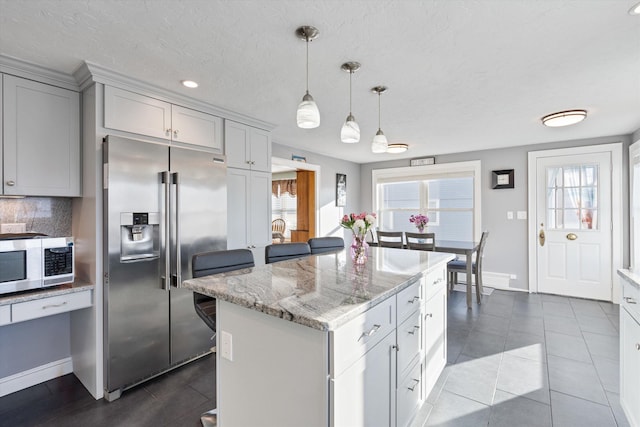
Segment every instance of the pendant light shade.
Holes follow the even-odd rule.
[[[306,129],[315,128],[320,125],[320,114],[317,105],[309,92],[309,54],[308,52],[309,42],[317,38],[320,32],[315,27],[307,26],[302,26],[297,29],[296,32],[297,37],[306,42],[306,92],[298,106],[296,118],[298,127]]]
[[[377,86],[372,88],[372,92],[377,93],[379,102],[379,127],[377,132],[372,141],[371,149],[373,153],[383,153],[387,152],[388,142],[386,137],[381,129],[381,125],[380,124],[381,120],[380,118],[381,114],[380,95],[388,88],[384,86]]]
[[[360,128],[351,112],[352,104],[352,74],[358,71],[361,65],[357,62],[346,62],[341,67],[342,70],[349,73],[349,113],[341,129],[341,141],[345,143],[358,143],[360,139]]]

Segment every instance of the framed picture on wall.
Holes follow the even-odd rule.
[[[346,178],[347,178],[345,174],[339,174],[339,172],[336,176],[336,206],[341,207],[346,206]]]
[[[508,170],[496,170],[492,171],[492,189],[499,189],[514,188],[514,172],[513,168]]]

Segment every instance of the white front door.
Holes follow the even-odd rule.
[[[536,203],[537,243],[536,247],[538,292],[611,301],[612,297],[612,210],[611,151],[543,157],[536,158]]]

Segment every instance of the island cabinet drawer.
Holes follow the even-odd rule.
[[[334,378],[336,377],[395,329],[395,298],[392,297],[373,307],[330,333],[331,358],[330,363],[330,375]]]
[[[0,306],[0,326],[8,324],[11,322],[11,312],[10,305],[3,305],[5,306]]]
[[[398,324],[402,323],[405,319],[420,307],[422,301],[421,294],[421,287],[419,282],[417,282],[403,290],[396,295],[397,311],[397,320]]]
[[[622,284],[622,299],[623,297],[622,305],[636,320],[636,321],[640,322],[640,288],[636,287],[625,279],[621,280]]]
[[[441,287],[445,285],[446,281],[446,265],[430,272],[429,271],[423,279],[425,294],[424,298],[427,300],[437,292]]]
[[[399,379],[398,387],[396,396],[397,404],[396,419],[397,423],[397,427],[405,427],[412,421],[419,408],[421,400],[421,381],[422,379],[421,364],[416,361],[407,375]]]
[[[411,363],[414,359],[418,359],[420,352],[422,336],[423,336],[421,324],[421,312],[417,311],[406,319],[403,323],[398,326],[397,331],[397,340],[398,352],[397,361],[398,373],[401,377],[405,374]]]
[[[92,299],[91,290],[72,293],[14,304],[11,306],[13,323],[57,314],[87,307],[92,306]]]

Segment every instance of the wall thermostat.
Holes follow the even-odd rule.
[[[435,164],[435,157],[428,157],[424,158],[412,159],[410,161],[410,166],[416,166],[431,165]]]

